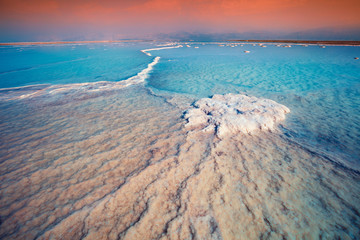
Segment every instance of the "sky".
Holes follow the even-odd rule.
[[[168,36],[172,34],[181,32],[215,34],[255,32],[272,35],[306,31],[313,31],[317,29],[339,30],[346,29],[360,31],[360,0],[344,0],[340,1],[328,0],[100,0],[0,0],[0,41],[14,40],[108,40],[142,38],[153,38],[157,36]]]

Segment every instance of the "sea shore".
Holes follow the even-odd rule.
[[[280,43],[289,44],[303,44],[322,45],[336,45],[355,46],[360,46],[360,41],[335,41],[325,40],[327,41],[319,40],[228,40],[231,41],[239,42],[256,43],[275,43],[282,44]]]

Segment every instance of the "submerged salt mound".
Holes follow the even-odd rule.
[[[228,94],[224,95],[215,95],[211,98],[205,98],[201,99],[194,104],[194,108],[187,110],[185,117],[188,121],[185,127],[192,128],[202,129],[205,131],[213,131],[220,137],[221,137],[227,134],[235,134],[240,132],[246,134],[248,134],[258,130],[271,130],[275,127],[276,123],[285,119],[285,114],[289,113],[290,111],[287,107],[269,99],[265,99],[236,94]]]

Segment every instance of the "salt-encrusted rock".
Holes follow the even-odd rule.
[[[269,99],[265,99],[236,94],[227,94],[225,95],[215,95],[211,98],[205,98],[201,99],[194,104],[194,108],[190,109],[186,112],[185,117],[188,121],[185,127],[206,130],[204,129],[214,128],[218,136],[221,137],[227,134],[235,134],[240,132],[246,134],[259,130],[272,130],[276,125],[276,123],[285,119],[285,114],[289,113],[290,111],[287,107]]]

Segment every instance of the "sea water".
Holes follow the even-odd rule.
[[[5,46],[0,48],[0,151],[0,190],[1,238],[32,239],[36,238],[79,239],[256,239],[260,238],[279,239],[308,239],[329,238],[356,239],[360,237],[360,172],[360,113],[360,62],[353,58],[360,55],[360,48],[347,46],[309,46],[293,45],[290,49],[269,44],[264,47],[251,44],[207,43],[149,43],[136,43]]]
[[[169,60],[160,63],[148,81],[149,86],[166,91],[191,94],[199,98],[208,97],[214,94],[239,93],[240,92],[259,97],[269,98],[289,107],[293,113],[289,116],[285,133],[289,137],[325,151],[329,150],[329,154],[340,154],[342,159],[358,164],[360,159],[360,116],[359,112],[360,100],[360,68],[359,61],[354,60],[354,56],[360,55],[360,47],[331,46],[324,49],[317,46],[311,46],[307,47],[295,45],[291,48],[286,48],[269,45],[265,48],[248,44],[241,47],[221,47],[214,45],[199,45],[199,49],[186,48],[169,51],[163,51],[157,54]],[[247,49],[251,53],[244,53]]]
[[[148,63],[149,58],[139,51],[141,47],[128,44],[125,47],[122,43],[112,44],[95,43],[90,45],[82,44],[63,45],[59,44],[38,46],[36,45],[14,46],[2,46],[0,49],[1,56],[0,77],[0,88],[7,88],[39,84],[65,84],[89,82],[102,81],[117,81],[124,80],[134,75],[142,70]]]

